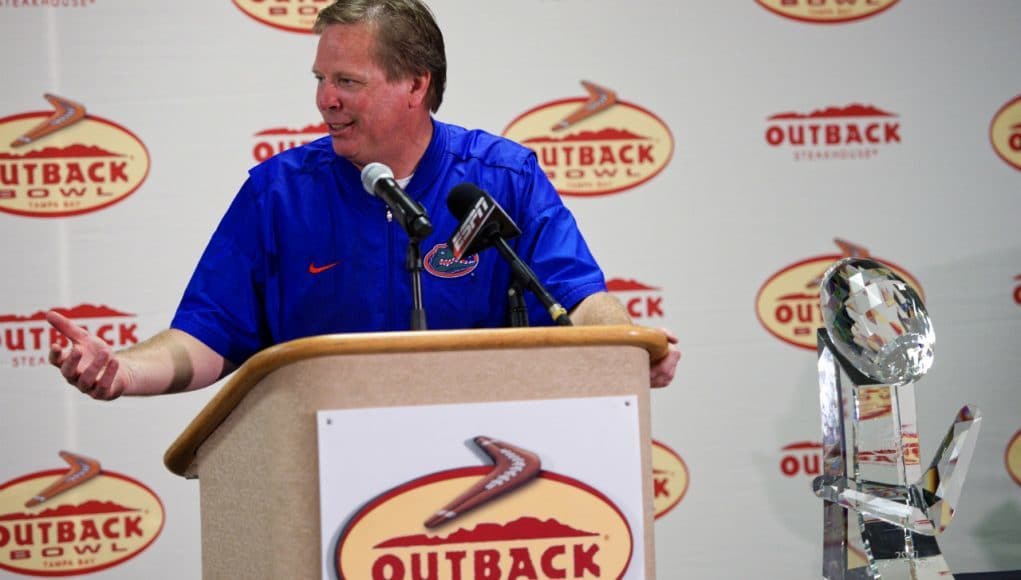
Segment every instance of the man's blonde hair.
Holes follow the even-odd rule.
[[[428,72],[432,74],[427,96],[427,104],[432,112],[436,112],[442,101],[446,79],[446,61],[443,37],[430,9],[418,0],[339,0],[319,12],[313,30],[320,35],[329,25],[369,23],[375,27],[375,54],[377,62],[386,73],[389,80],[395,80]]]

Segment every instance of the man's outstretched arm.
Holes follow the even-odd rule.
[[[49,311],[46,316],[47,321],[67,339],[67,345],[52,344],[49,355],[49,362],[59,369],[66,381],[82,392],[98,400],[111,400],[123,395],[154,395],[198,389],[210,385],[235,369],[233,364],[198,340],[185,332],[173,329],[165,330],[134,346],[115,352],[107,343],[78,326],[73,321],[54,311]]]

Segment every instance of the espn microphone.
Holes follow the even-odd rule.
[[[470,183],[463,183],[454,187],[448,195],[447,202],[448,209],[461,223],[448,242],[448,246],[457,260],[473,255],[493,245],[496,239],[511,239],[521,234],[520,230],[513,221],[495,201],[484,191]]]
[[[408,196],[396,181],[391,169],[382,163],[374,162],[365,166],[361,173],[361,181],[364,189],[370,194],[381,198],[396,216],[409,237],[420,240],[428,236],[432,231],[432,225],[423,207]]]
[[[521,234],[520,230],[513,221],[491,196],[473,184],[463,183],[454,187],[448,195],[447,202],[448,209],[461,222],[447,244],[457,260],[474,254],[493,245],[508,262],[515,276],[522,285],[534,293],[558,325],[572,326],[567,312],[542,285],[533,271],[513,250],[505,240]]]

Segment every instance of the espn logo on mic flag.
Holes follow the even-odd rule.
[[[453,188],[447,198],[448,209],[460,222],[448,244],[455,258],[459,260],[473,255],[495,244],[500,248],[503,241],[520,235],[520,229],[489,194],[471,183],[461,183]]]
[[[487,196],[480,196],[477,201],[451,238],[449,245],[456,259],[460,260],[465,257],[465,252],[471,245],[494,210],[495,205],[487,199]]]

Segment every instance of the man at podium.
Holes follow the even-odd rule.
[[[320,37],[312,68],[316,84],[316,103],[330,135],[280,154],[253,168],[211,239],[187,287],[170,328],[119,353],[55,311],[47,314],[48,321],[68,339],[66,346],[53,344],[49,358],[69,383],[94,399],[109,400],[124,395],[151,395],[204,388],[231,372],[256,352],[279,342],[322,334],[406,330],[413,303],[420,302],[431,329],[507,326],[509,308],[505,297],[512,282],[511,267],[492,249],[456,259],[446,242],[462,223],[446,207],[448,191],[465,182],[480,188],[521,230],[509,244],[553,297],[568,310],[573,324],[630,324],[630,318],[618,300],[606,292],[604,277],[574,221],[529,149],[498,136],[441,122],[433,117],[442,101],[446,77],[444,40],[430,10],[418,0],[341,0],[321,10],[314,28]],[[431,233],[420,237],[423,270],[417,284],[407,272],[409,232],[399,218],[408,207],[428,217]],[[680,354],[672,345],[668,355],[649,369],[653,387],[671,382]],[[550,313],[531,294],[525,300],[531,325],[551,325]],[[384,190],[365,182],[363,169],[370,164],[384,165]]]

